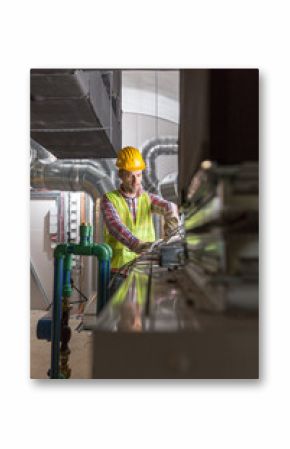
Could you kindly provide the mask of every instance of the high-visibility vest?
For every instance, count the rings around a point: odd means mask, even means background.
[[[114,207],[119,215],[122,222],[130,231],[135,237],[144,242],[155,242],[155,232],[152,218],[151,205],[151,201],[149,195],[144,191],[138,198],[138,203],[136,221],[135,223],[126,201],[122,195],[118,190],[116,190],[105,194]],[[105,242],[111,246],[113,253],[111,264],[111,268],[119,269],[120,268],[137,257],[136,253],[132,251],[112,236],[109,232],[106,226],[104,226],[104,232]]]
[[[132,302],[144,307],[146,302],[148,289],[149,275],[139,271],[136,267],[123,282],[113,295],[111,301],[112,306],[116,306],[119,307],[124,301],[124,299],[128,293],[129,289],[129,286],[131,286],[130,295],[126,299],[127,301]],[[154,287],[152,284],[151,291],[152,296]]]

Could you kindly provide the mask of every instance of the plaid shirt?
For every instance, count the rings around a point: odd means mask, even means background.
[[[118,213],[113,205],[105,195],[104,195],[101,202],[101,209],[105,223],[111,235],[131,250],[139,243],[139,239],[134,236],[130,231],[122,222]],[[152,213],[156,213],[164,216],[165,222],[165,226],[167,221],[169,222],[172,218],[178,217],[177,208],[175,204],[165,200],[159,196],[148,192],[151,202]],[[127,195],[120,187],[119,191],[126,200],[134,221],[136,221],[138,202],[138,198],[143,192],[142,188],[133,198]]]

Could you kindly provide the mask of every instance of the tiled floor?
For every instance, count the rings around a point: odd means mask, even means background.
[[[72,371],[71,376],[72,379],[91,379],[91,369],[92,337],[90,332],[85,331],[80,333],[75,330],[80,323],[80,319],[76,319],[76,316],[71,316],[70,325],[72,332],[72,336],[69,345],[71,352],[69,361],[69,365]],[[30,351],[31,355],[30,364],[31,368],[30,375],[31,379],[48,379],[47,372],[50,366],[50,359],[51,347],[50,343],[44,340],[38,340],[36,336],[36,328],[38,320],[47,312],[41,310],[31,310],[31,334]]]

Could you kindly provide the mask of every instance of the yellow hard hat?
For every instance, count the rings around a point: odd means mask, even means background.
[[[119,169],[123,169],[127,171],[134,171],[143,170],[147,167],[143,159],[142,155],[138,149],[130,146],[128,146],[123,148],[118,152],[117,162],[116,160],[116,165]]]

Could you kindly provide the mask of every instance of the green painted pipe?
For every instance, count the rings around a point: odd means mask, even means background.
[[[72,254],[68,254],[65,256],[64,263],[64,273],[63,292],[63,296],[70,297],[72,294],[71,280],[72,260]]]
[[[93,233],[93,229],[91,225],[83,223],[80,226],[80,244],[84,246],[87,246],[91,244],[92,242]]]
[[[55,265],[54,288],[53,311],[52,334],[51,345],[52,343],[51,363],[50,378],[59,378],[60,375],[59,370],[60,333],[61,324],[62,296],[71,296],[72,292],[71,283],[72,255],[96,256],[99,262],[98,281],[97,314],[101,311],[108,299],[108,286],[110,274],[110,262],[112,255],[112,251],[109,245],[105,244],[101,244],[91,243],[92,230],[85,226],[81,231],[81,244],[76,244],[72,243],[66,244],[58,244],[54,251]]]
[[[108,244],[95,244],[95,243],[88,245],[75,244],[69,243],[71,244],[61,244],[56,247],[54,253],[54,257],[64,256],[68,254],[81,255],[88,256],[95,255],[100,260],[106,260],[111,258],[112,251]]]
[[[94,249],[94,251],[97,256],[99,261],[98,280],[98,292],[97,297],[98,295],[97,308],[96,313],[99,314],[107,302],[108,298],[108,289],[110,273],[110,265],[111,251],[106,244],[99,244]]]
[[[106,272],[105,287],[105,291],[104,306],[109,300],[109,289],[111,270],[111,266],[110,262],[112,257],[113,252],[111,246],[105,243],[102,243],[102,246],[106,248],[108,252],[110,257],[109,258],[105,263],[106,265]]]
[[[54,293],[52,315],[51,338],[51,361],[50,378],[56,379],[59,378],[59,361],[60,341],[61,325],[62,303],[63,277],[63,267],[64,259],[62,255],[55,257],[54,264]]]

